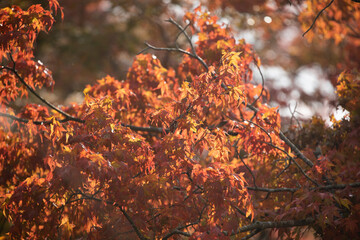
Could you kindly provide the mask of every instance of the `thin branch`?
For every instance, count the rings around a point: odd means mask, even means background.
[[[360,187],[360,182],[353,182],[355,183],[331,185],[321,186],[317,187],[309,188],[310,191],[319,190],[323,190],[328,191],[337,189],[337,190],[346,188],[347,187],[357,188]],[[282,192],[291,192],[293,193],[299,190],[301,188],[272,188],[254,187],[248,186],[247,189],[250,190],[255,191],[259,191],[271,193]]]
[[[140,232],[131,218],[122,207],[119,206],[120,211],[121,211],[132,227],[137,235],[141,240],[146,240],[148,239],[144,237]]]
[[[209,69],[207,65],[201,57],[200,57],[196,54],[194,54],[183,49],[177,47],[173,48],[157,47],[154,46],[146,42],[145,43],[146,47],[147,46],[146,50],[149,49],[155,50],[158,51],[170,51],[179,52],[187,55],[199,61],[203,66],[208,72],[208,68]],[[145,51],[145,49],[140,52],[141,53]]]
[[[247,165],[243,159],[243,157],[241,157],[237,150],[237,149],[235,150],[237,155],[240,159],[241,161],[249,172],[251,174],[253,181],[254,186],[256,186],[256,180],[255,176],[252,171]]]
[[[288,157],[289,158],[294,162],[301,172],[306,178],[317,186],[320,186],[316,181],[309,177],[301,167],[295,160],[294,158],[290,156],[288,152],[281,148],[277,146],[272,144],[273,143],[263,142],[266,144],[273,147],[274,148],[279,150],[286,154]]]
[[[251,104],[253,107],[257,101],[262,97],[264,89],[265,80],[262,72],[260,68],[257,64],[256,62],[255,65],[257,68],[260,74],[262,82],[262,87],[261,91],[259,95]]]
[[[295,160],[296,159],[292,159],[292,160],[295,164],[297,167],[306,178],[313,183],[318,187],[320,186],[317,182],[308,176],[302,168]]]
[[[251,120],[245,120],[247,121],[251,124],[255,125],[257,127],[261,130],[269,137],[270,141],[271,145],[273,141],[272,142],[272,138],[268,131],[258,124],[254,122]]]
[[[258,109],[250,104],[246,104],[246,108],[247,107],[253,111],[255,113],[259,112],[258,111]]]
[[[138,54],[140,54],[149,49],[160,51],[173,51],[182,53],[187,55],[199,61],[208,72],[209,68],[208,66],[202,58],[197,54],[194,46],[189,35],[187,34],[186,29],[188,26],[188,25],[184,28],[179,24],[171,18],[167,20],[169,22],[176,26],[180,31],[180,32],[176,38],[177,39],[180,34],[184,34],[190,46],[191,50],[191,52],[189,52],[176,46],[175,48],[164,48],[152,46],[152,45],[146,42],[145,41],[145,45],[148,46]],[[176,42],[175,40],[175,44],[177,45]]]
[[[147,127],[143,127],[137,126],[126,124],[121,124],[122,126],[127,127],[134,131],[152,132],[157,133],[163,133],[164,131],[167,132],[170,130],[168,129],[160,128],[151,126]]]
[[[148,223],[158,217],[161,216],[161,213],[158,213],[156,214],[148,220],[146,220],[146,223]]]
[[[331,5],[334,1],[335,0],[331,0],[328,4],[328,5],[325,6],[316,16],[311,25],[302,35],[304,37],[314,26],[317,20],[324,10],[325,11],[328,7],[332,6]]]
[[[360,182],[353,182],[355,183],[344,184],[330,185],[322,186],[315,188],[311,189],[314,190],[328,190],[339,189],[343,189],[347,187],[351,187],[355,188],[360,187]]]
[[[16,116],[5,113],[1,113],[0,111],[0,117],[6,117],[16,121],[24,123],[27,123],[32,120],[16,117]],[[32,122],[36,125],[48,125],[52,123],[52,121],[34,121]],[[65,118],[63,119],[57,120],[58,122],[63,123],[69,121],[70,119]]]
[[[238,211],[236,212],[238,212],[251,222],[255,222],[255,219],[251,220],[253,217],[254,216],[250,215],[246,217],[246,213],[240,209],[236,206],[232,204],[230,205],[234,208],[236,208],[234,209]]]
[[[296,113],[302,115],[302,114],[296,111],[298,103],[296,101],[295,107],[294,105],[294,110],[291,110],[290,104],[288,107],[291,114],[290,122],[289,126],[290,125],[291,127],[293,119],[295,119],[296,123],[297,123],[299,128],[302,129],[302,127],[299,120],[298,119],[295,115]]]
[[[280,175],[281,175],[290,167],[292,158],[287,158],[287,162],[288,161],[286,165],[283,170],[282,170],[277,174],[276,178],[280,177]]]
[[[182,34],[186,33],[187,34],[186,32],[185,32],[188,27],[189,27],[191,23],[190,22],[183,28],[184,29],[180,31],[177,35],[175,39],[175,44],[177,44],[177,42],[176,42],[181,35]]]
[[[178,126],[178,120],[182,119],[185,116],[189,114],[193,107],[192,103],[190,103],[188,107],[187,107],[185,112],[182,112],[179,116],[172,120],[172,122],[170,124],[169,131],[173,133],[174,133]]]
[[[271,193],[282,192],[295,192],[300,189],[298,188],[271,188],[255,187],[257,186],[253,187],[248,186],[247,188],[248,190],[259,191]]]
[[[150,49],[158,51],[171,51],[178,52],[188,55],[192,57],[195,57],[192,53],[180,48],[174,47],[176,48],[160,47],[156,47],[146,42],[144,44],[146,45],[148,49]]]
[[[176,234],[179,234],[179,232],[184,233],[180,231],[182,230],[180,229],[184,229],[188,227],[192,226],[199,223],[198,222],[197,220],[196,222],[188,224],[187,225],[176,228],[167,234],[161,239],[164,240],[165,240]]]
[[[136,54],[137,55],[141,54],[145,52],[151,48],[147,47],[141,50],[141,51]]]
[[[246,217],[246,213],[240,209],[236,206],[232,204],[230,205],[237,210],[240,214]],[[249,215],[248,217],[250,219],[251,219]]]
[[[78,118],[72,116],[63,111],[52,104],[45,99],[40,96],[32,87],[25,82],[24,78],[21,77],[15,68],[16,67],[16,63],[12,57],[11,53],[10,56],[10,58],[13,64],[13,67],[11,68],[6,66],[2,66],[2,70],[5,69],[15,74],[15,75],[22,84],[35,96],[42,102],[52,109],[64,116],[66,117],[64,118],[70,121],[75,121],[80,123],[84,123],[85,121]]]
[[[190,45],[192,53],[195,55],[196,55],[196,52],[191,40],[191,39],[185,30],[186,30],[186,29],[190,24],[190,23],[184,28],[179,24],[171,18],[169,18],[169,19],[165,21],[172,23],[174,25],[180,30],[179,35],[182,33],[186,38]]]
[[[193,55],[189,55],[199,61],[204,67],[208,72],[209,68],[208,66],[202,58],[197,54],[194,46],[191,40],[191,39],[183,27],[172,19],[171,17],[168,21],[176,26],[185,36],[191,48],[192,54]]]
[[[298,148],[286,137],[282,131],[280,131],[279,134],[280,138],[296,153],[297,157],[298,157],[305,162],[308,166],[313,167],[314,164],[308,158],[304,156]]]

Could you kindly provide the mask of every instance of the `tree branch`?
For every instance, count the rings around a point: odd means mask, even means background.
[[[253,187],[248,186],[247,188],[248,190],[259,191],[271,193],[280,192],[295,192],[300,189],[298,188],[272,188],[272,189],[270,188],[256,187],[257,186]]]
[[[309,159],[305,157],[297,147],[286,137],[282,131],[280,131],[279,134],[280,138],[296,153],[297,157],[298,157],[305,162],[308,166],[313,167],[314,164]]]
[[[355,188],[360,187],[360,182],[353,182],[355,183],[343,184],[338,184],[322,186],[317,187],[309,188],[310,191],[317,190],[323,190],[328,191],[336,189],[343,189],[347,187],[350,187]],[[255,191],[259,191],[271,193],[282,192],[295,192],[301,188],[270,188],[256,187],[247,186],[247,189],[250,190]]]
[[[335,0],[331,0],[328,5],[325,6],[316,16],[311,25],[302,35],[304,37],[314,26],[316,21],[322,13],[324,11],[329,7],[331,6],[331,5],[334,1]]]
[[[254,106],[258,100],[262,97],[264,89],[265,80],[262,72],[260,68],[254,60],[254,63],[259,72],[259,73],[261,77],[262,84],[262,88],[260,93],[258,97],[250,104],[253,106]]]
[[[179,35],[181,34],[185,34],[184,35],[189,43],[191,48],[192,53],[195,55],[196,55],[196,52],[191,40],[191,39],[185,30],[186,30],[186,29],[190,24],[190,23],[184,28],[178,23],[171,18],[169,18],[169,19],[165,21],[172,23],[174,25],[180,30]]]
[[[295,160],[296,159],[292,159],[292,163],[293,161],[297,167],[306,178],[313,183],[318,187],[320,186],[319,183],[318,183],[307,175],[304,170]]]
[[[197,60],[203,65],[206,70],[207,71],[208,71],[208,67],[206,63],[205,63],[203,59],[196,54],[194,54],[183,49],[177,47],[173,48],[157,47],[154,46],[146,42],[145,41],[145,45],[148,47],[146,48],[139,53],[141,53],[149,49],[160,51],[170,51],[179,52],[187,55]]]
[[[300,226],[306,226],[311,224],[315,222],[316,221],[312,218],[311,217],[301,220],[289,220],[273,222],[272,221],[264,222],[256,222],[252,224],[239,228],[235,233],[231,234],[232,236],[241,233],[241,232],[245,232],[253,230],[261,230],[269,228],[284,228]]]
[[[1,113],[0,111],[0,117],[6,117],[16,121],[24,123],[27,123],[32,120],[16,117],[16,116],[5,113]],[[36,125],[48,125],[52,123],[52,121],[34,121],[32,122]],[[63,119],[57,120],[58,122],[63,123],[71,120],[66,118],[65,118]]]
[[[139,54],[149,49],[160,51],[173,51],[182,53],[187,55],[199,61],[208,72],[209,68],[208,66],[202,58],[197,54],[194,46],[191,40],[191,39],[187,33],[185,28],[184,28],[179,24],[171,18],[167,20],[169,22],[176,26],[180,31],[179,35],[180,34],[184,34],[190,46],[191,50],[191,52],[189,52],[185,50],[178,47],[172,48],[155,47],[150,44],[146,42],[145,41],[146,48],[139,52]]]
[[[10,58],[13,64],[13,67],[11,68],[6,66],[2,66],[2,70],[5,69],[15,74],[15,75],[22,84],[36,97],[42,102],[52,109],[64,116],[65,116],[65,119],[78,122],[80,123],[84,123],[85,121],[78,118],[72,116],[63,111],[52,104],[45,99],[40,96],[32,87],[25,82],[24,78],[21,77],[17,71],[15,67],[16,67],[16,63],[12,57],[11,53],[10,55]]]
[[[343,189],[347,187],[354,187],[352,188],[360,187],[360,182],[353,182],[355,183],[344,184],[330,185],[322,186],[314,188],[312,188],[312,190],[316,189],[321,190],[328,190],[339,189]]]
[[[132,219],[130,217],[126,212],[121,206],[118,206],[120,210],[128,221],[134,230],[138,237],[142,240],[147,240],[147,238],[143,236],[136,226]]]

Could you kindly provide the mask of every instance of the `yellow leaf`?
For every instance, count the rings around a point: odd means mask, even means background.
[[[339,200],[340,204],[348,209],[350,209],[351,202],[347,199],[345,198],[343,198]]]
[[[70,134],[67,133],[65,134],[66,138],[66,143],[68,143],[68,141]]]
[[[61,226],[69,222],[69,219],[67,215],[63,216],[63,218],[61,220],[60,226]]]

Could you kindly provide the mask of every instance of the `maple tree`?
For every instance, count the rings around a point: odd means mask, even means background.
[[[253,81],[251,64],[260,71],[260,61],[252,47],[243,40],[235,40],[229,28],[219,24],[217,18],[199,7],[184,16],[185,27],[171,18],[167,21],[179,31],[172,47],[162,47],[146,43],[146,49],[135,58],[124,80],[119,81],[109,75],[84,89],[85,99],[83,103],[60,107],[54,105],[37,93],[36,89],[55,86],[51,71],[35,59],[33,51],[36,38],[41,31],[49,31],[54,23],[54,14],[63,12],[56,0],[48,0],[47,6],[37,4],[29,6],[26,10],[14,5],[0,10],[0,59],[2,64],[0,79],[0,114],[2,118],[0,132],[0,165],[1,235],[13,239],[115,239],[183,239],[248,239],[266,229],[276,229],[278,238],[299,238],[308,229],[325,239],[355,239],[359,236],[360,202],[359,161],[360,101],[357,97],[360,93],[359,70],[357,65],[351,65],[337,77],[338,104],[349,112],[348,117],[338,120],[331,116],[332,126],[327,126],[324,120],[316,117],[301,127],[289,126],[285,134],[282,129],[278,108],[267,105],[268,95],[263,83],[259,85]],[[165,68],[156,56],[144,53],[149,50],[179,53],[182,57],[179,66]],[[18,110],[15,101],[29,96],[37,98],[43,105],[29,104]],[[176,42],[181,35],[187,40],[187,48],[180,47]],[[333,32],[325,37],[338,39],[339,33]],[[327,25],[320,24],[320,31],[328,32]],[[350,14],[344,21],[351,20],[360,16]],[[198,37],[194,45],[191,39],[191,34]],[[335,16],[341,26],[343,18]],[[356,38],[351,44],[357,44]]]

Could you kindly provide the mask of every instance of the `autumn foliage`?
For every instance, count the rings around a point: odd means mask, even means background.
[[[33,56],[34,43],[40,31],[49,31],[54,23],[54,14],[63,12],[56,0],[49,0],[47,6],[34,5],[24,10],[17,6],[0,9],[0,59],[2,65],[0,75],[0,165],[1,237],[13,239],[238,239],[247,239],[266,229],[276,230],[276,237],[293,239],[299,237],[308,229],[324,239],[355,239],[359,237],[360,211],[360,79],[359,68],[346,69],[339,75],[337,86],[338,103],[349,112],[347,117],[339,121],[332,116],[330,128],[322,119],[316,117],[301,127],[287,125],[287,132],[283,132],[278,108],[267,105],[268,95],[263,84],[254,83],[252,76],[253,71],[258,71],[261,63],[252,46],[234,38],[229,28],[218,23],[218,18],[199,8],[184,15],[184,24],[168,20],[188,42],[187,48],[174,47],[164,48],[147,44],[147,50],[171,51],[181,54],[181,61],[177,68],[165,68],[155,55],[142,53],[136,56],[124,80],[117,80],[109,75],[84,89],[84,103],[60,107],[53,105],[36,92],[43,87],[53,88],[54,83],[50,70]],[[14,102],[31,96],[37,98],[41,104],[28,104],[19,110]],[[319,31],[329,32],[326,27],[339,28],[334,25],[325,26],[319,21]],[[334,20],[345,18],[346,13],[333,13]],[[337,39],[340,33],[332,32],[324,37]],[[191,35],[197,35],[196,44],[191,43]],[[350,30],[346,28],[342,34],[347,34]]]

